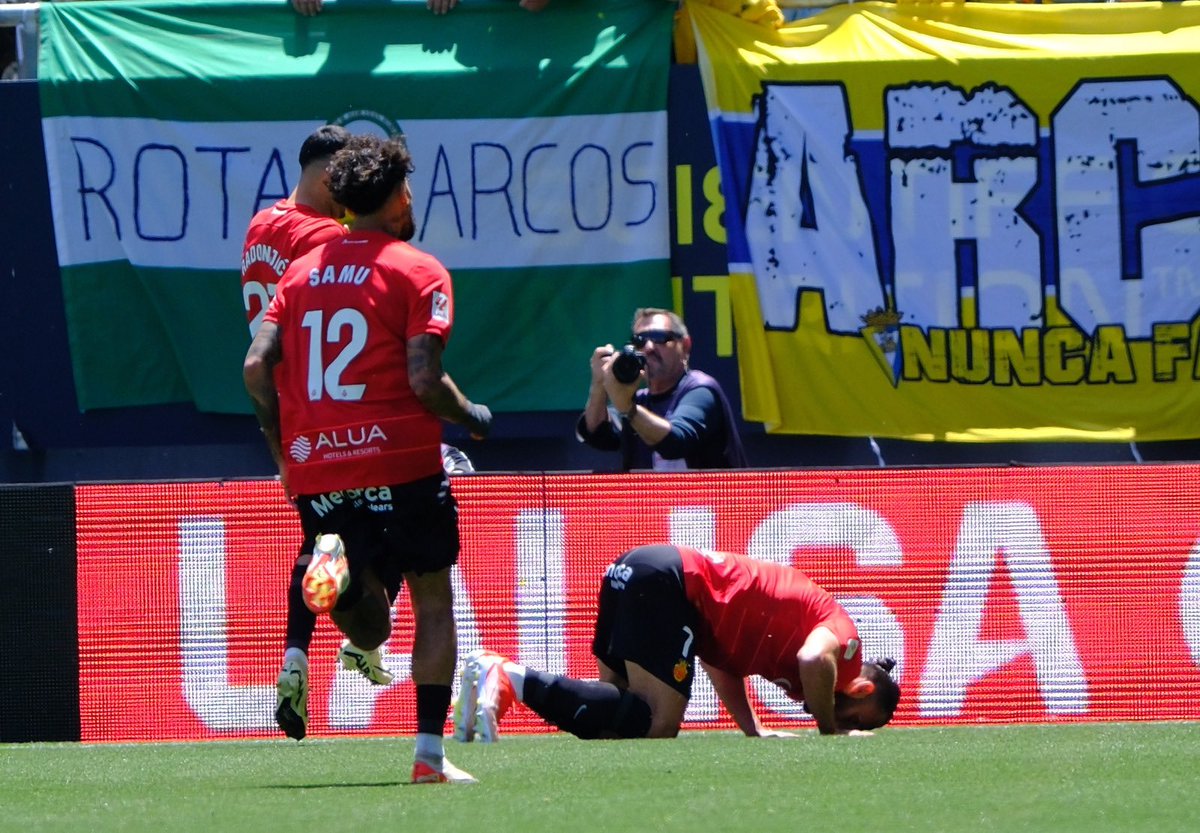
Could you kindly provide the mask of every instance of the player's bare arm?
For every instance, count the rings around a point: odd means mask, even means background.
[[[728,673],[699,660],[709,677],[719,698],[739,728],[747,737],[794,737],[796,733],[767,729],[762,725],[752,707],[747,692],[747,680]]]
[[[707,673],[720,700],[738,727],[747,736],[758,736],[762,729],[747,696],[745,678],[731,674],[700,660],[700,663]]]
[[[273,459],[278,468],[286,490],[286,466],[282,451],[278,393],[275,384],[273,370],[282,358],[278,326],[271,322],[263,322],[253,340],[245,358],[243,370],[243,379],[258,421]]]
[[[483,439],[489,434],[491,423],[491,411],[485,406],[472,403],[460,391],[442,366],[443,343],[436,335],[420,334],[409,339],[406,343],[409,384],[416,396],[429,411],[446,421],[465,426],[475,439]]]
[[[822,734],[837,734],[838,728],[835,713],[835,687],[837,675],[837,654],[840,646],[837,636],[826,627],[817,627],[808,637],[797,655],[800,678],[807,708]]]
[[[724,671],[700,660],[701,665],[708,675],[720,700],[738,727],[748,736],[757,736],[760,727],[746,692],[745,679]]]

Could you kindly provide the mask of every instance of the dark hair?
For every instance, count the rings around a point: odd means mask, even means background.
[[[306,167],[312,162],[319,159],[331,157],[348,143],[352,134],[343,126],[327,124],[317,129],[306,138],[301,147],[298,159],[302,169]]]
[[[661,308],[647,307],[645,308],[639,308],[635,311],[632,322],[632,328],[636,329],[638,322],[645,318],[652,317],[656,315],[663,315],[667,317],[671,323],[671,329],[685,337],[689,335],[688,329],[681,316],[672,310]]]
[[[336,201],[358,215],[370,214],[381,208],[396,188],[402,186],[412,169],[412,159],[403,140],[399,138],[380,139],[374,136],[354,136],[331,160],[328,167],[330,191]]]
[[[896,665],[896,661],[891,658],[882,658],[864,662],[862,670],[862,676],[872,681],[875,685],[874,698],[880,710],[886,717],[885,724],[891,720],[900,698],[900,687],[890,673]]]

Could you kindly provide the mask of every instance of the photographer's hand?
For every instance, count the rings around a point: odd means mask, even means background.
[[[615,353],[615,348],[610,343],[595,348],[591,357],[590,365],[591,371],[591,383],[593,387],[603,387],[606,374]]]
[[[654,447],[664,439],[671,430],[671,423],[647,408],[635,404],[635,394],[640,385],[640,378],[628,384],[623,384],[612,375],[611,366],[606,370],[604,386],[612,406],[624,416],[624,421],[648,447]]]
[[[590,360],[591,378],[588,397],[584,410],[584,422],[588,432],[595,432],[599,426],[609,421],[607,405],[607,396],[604,385],[605,374],[612,360],[614,349],[611,343],[595,348]]]
[[[612,372],[612,357],[609,357],[605,369],[603,380],[603,386],[608,399],[614,409],[624,415],[628,416],[634,404],[634,396],[641,383],[640,377],[632,382],[627,384],[616,379]]]

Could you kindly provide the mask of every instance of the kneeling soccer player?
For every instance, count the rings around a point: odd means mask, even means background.
[[[592,650],[597,659],[599,680],[580,680],[537,671],[485,650],[471,653],[464,664],[454,716],[456,739],[490,742],[498,739],[497,723],[512,702],[520,701],[553,725],[582,738],[660,738],[678,735],[691,690],[698,658],[735,723],[748,736],[786,735],[764,729],[750,704],[745,679],[755,673],[781,687],[794,700],[803,702],[823,735],[872,730],[890,722],[901,692],[890,674],[895,660],[864,662],[857,627],[837,600],[797,569],[736,554],[654,544],[632,549],[607,568],[601,586]]]

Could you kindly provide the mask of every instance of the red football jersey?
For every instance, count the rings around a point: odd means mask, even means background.
[[[860,674],[863,660],[856,626],[843,607],[827,592],[802,572],[789,566],[754,559],[743,555],[680,547],[686,595],[699,611],[701,620],[696,638],[696,653],[706,662],[735,676],[759,675],[800,697],[802,692],[797,655],[810,633],[821,625],[831,630],[840,642],[835,690],[842,690]]]
[[[450,275],[436,258],[382,232],[353,232],[338,240],[327,243],[294,261],[281,280],[265,318],[279,327],[283,359],[274,372],[280,400],[281,433],[290,489],[299,494],[408,482],[441,472],[441,421],[421,404],[408,383],[406,341],[425,332],[447,341],[452,327],[453,303]]]
[[[274,205],[256,213],[250,222],[244,243],[241,270],[243,297],[251,338],[256,333],[280,279],[292,261],[321,244],[345,235],[346,229],[339,221],[287,200],[281,200]]]

